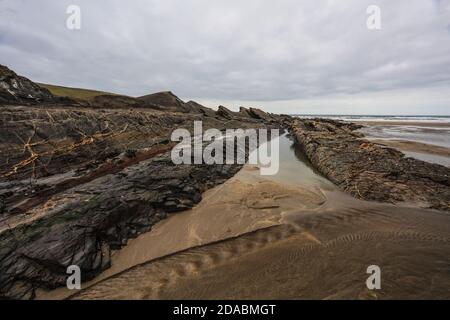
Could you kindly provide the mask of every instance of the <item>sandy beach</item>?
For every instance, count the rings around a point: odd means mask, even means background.
[[[450,148],[443,147],[434,145],[417,142],[413,141],[401,140],[389,140],[375,139],[371,141],[384,145],[404,151],[418,152],[419,153],[435,155],[446,157],[450,157]]]
[[[363,121],[359,120],[353,122],[364,125],[373,126],[415,126],[420,127],[443,128],[450,128],[450,122],[428,121],[423,121],[405,120],[401,121],[397,120],[378,120],[380,121],[375,120],[371,120]]]

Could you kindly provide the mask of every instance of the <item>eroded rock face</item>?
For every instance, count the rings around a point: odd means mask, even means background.
[[[152,110],[130,109],[108,109],[76,108],[63,106],[47,107],[3,107],[0,111],[0,148],[3,152],[0,156],[0,180],[11,181],[17,181],[23,179],[49,177],[53,175],[81,169],[85,166],[92,168],[128,150],[133,150],[145,148],[169,139],[171,131],[180,127],[190,128],[193,121],[202,120],[201,116],[176,113],[163,113]],[[217,125],[210,121],[204,121],[205,127]]]
[[[0,104],[32,104],[50,102],[57,100],[48,90],[43,88],[24,77],[20,76],[5,66],[0,65]]]
[[[239,112],[240,116],[245,117],[250,117],[248,118],[252,117],[252,116],[249,111],[249,110],[244,107],[241,106],[239,110]]]
[[[194,101],[188,101],[186,104],[191,113],[196,113],[206,115],[204,116],[214,117],[216,116],[216,112],[213,110],[209,108],[205,107],[198,103]]]
[[[441,165],[429,163],[406,157],[399,151],[376,144],[362,138],[362,134],[354,131],[362,126],[349,123],[324,119],[306,120],[295,119],[291,121],[289,125],[298,145],[306,155],[314,167],[342,189],[356,197],[362,199],[393,203],[405,203],[427,208],[450,211],[450,169]]]
[[[248,109],[244,107],[240,107],[239,112],[234,112],[223,106],[219,106],[217,113],[220,117],[230,120],[233,119],[250,119],[255,122],[274,123],[281,123],[285,121],[290,121],[291,117],[284,115],[277,115],[268,113],[256,108],[250,108]]]
[[[223,106],[219,106],[217,112],[217,114],[221,117],[225,118],[226,119],[232,119],[236,117],[235,113],[230,110],[227,108]]]
[[[158,110],[159,108],[158,106],[151,104],[142,102],[135,98],[121,95],[110,95],[104,94],[106,95],[100,95],[93,98],[89,100],[88,105],[97,108],[105,108],[110,109],[115,108],[119,109],[130,108],[145,108],[143,107],[152,108]]]
[[[249,108],[248,112],[250,116],[250,117],[263,120],[264,121],[271,121],[275,119],[275,117],[274,116],[259,109],[255,108]]]
[[[0,233],[0,296],[11,298],[33,298],[35,288],[40,287],[50,289],[65,285],[66,277],[66,268],[71,265],[77,265],[81,268],[84,281],[90,279],[109,266],[111,249],[120,249],[129,239],[149,230],[157,222],[166,217],[168,213],[180,211],[191,208],[200,201],[202,192],[228,179],[240,169],[240,165],[173,165],[169,151],[161,155],[139,163],[114,174],[110,174],[80,185],[55,195],[45,202],[27,211],[27,215],[32,219]]]

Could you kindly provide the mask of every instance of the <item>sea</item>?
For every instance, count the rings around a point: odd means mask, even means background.
[[[428,115],[364,115],[330,115],[324,114],[320,115],[312,114],[304,115],[306,114],[291,114],[294,116],[307,119],[312,118],[324,118],[337,120],[348,121],[398,121],[421,122],[427,122],[434,123],[432,122],[441,123],[450,123],[450,116]]]

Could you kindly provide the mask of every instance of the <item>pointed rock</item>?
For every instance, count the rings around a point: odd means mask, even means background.
[[[190,101],[185,104],[188,106],[189,110],[189,112],[194,113],[202,114],[206,116],[210,116],[213,117],[215,116],[215,111],[200,104],[194,101]]]
[[[217,111],[217,115],[218,115],[222,117],[227,119],[231,119],[235,117],[235,114],[230,110],[223,106],[219,106]]]

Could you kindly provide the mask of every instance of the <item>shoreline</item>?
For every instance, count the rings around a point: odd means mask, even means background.
[[[450,165],[450,145],[448,141],[450,141],[450,123],[442,122],[416,122],[404,121],[391,124],[388,122],[379,121],[377,122],[358,123],[364,126],[360,131],[364,134],[366,139],[374,143],[393,148],[402,152],[407,156],[428,162],[435,163],[449,167]]]
[[[450,148],[448,148],[431,144],[423,143],[409,140],[391,139],[378,139],[374,138],[369,141],[404,151],[408,151],[426,154],[432,155],[436,155],[446,157],[450,157]]]
[[[382,120],[384,121],[370,120],[365,121],[361,120],[357,120],[359,121],[348,121],[355,123],[363,125],[378,126],[408,126],[406,125],[413,126],[422,127],[443,128],[450,128],[450,122],[428,121],[405,120]]]

